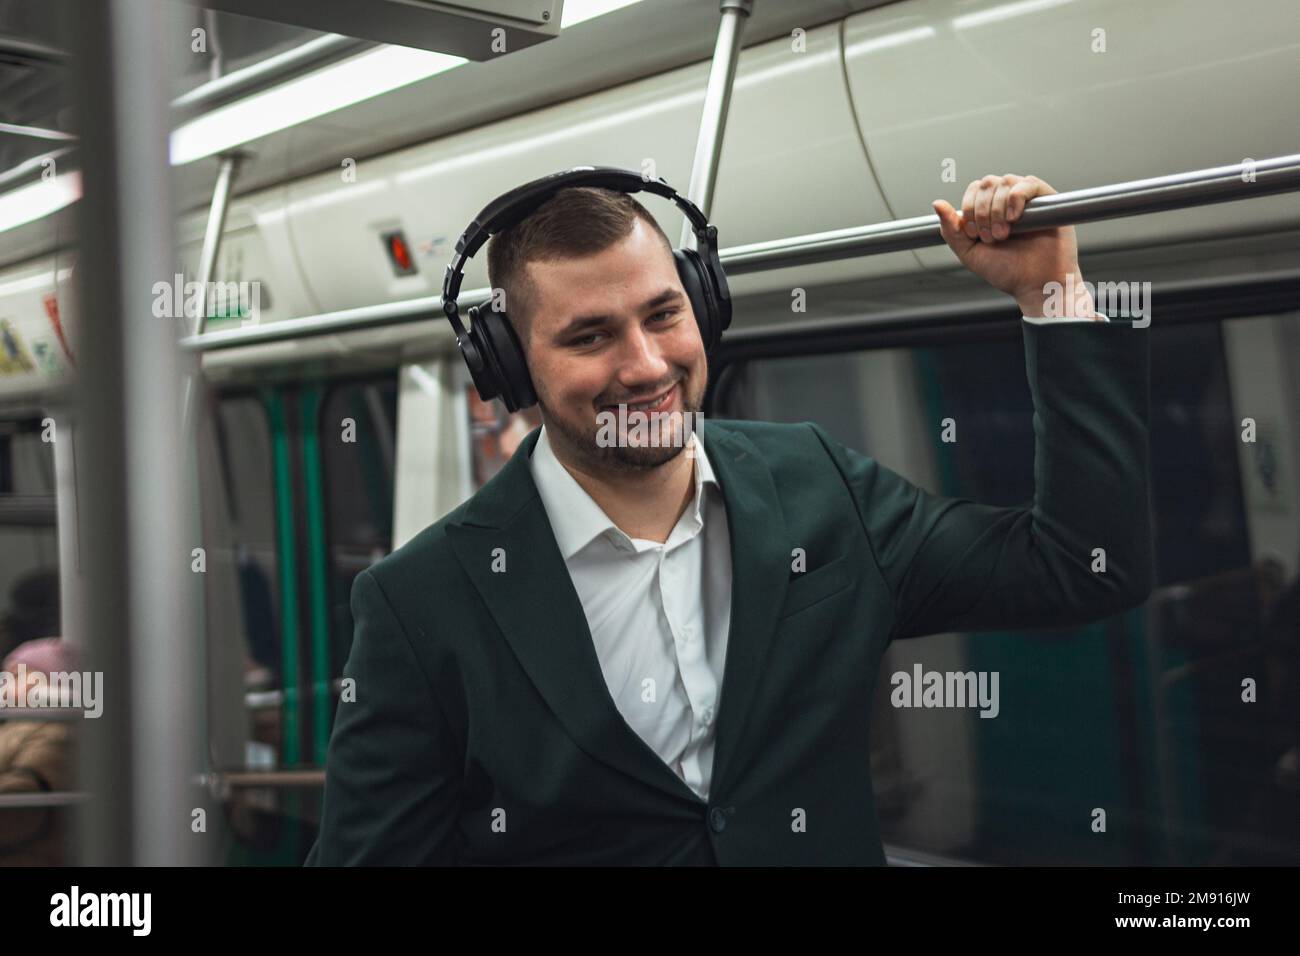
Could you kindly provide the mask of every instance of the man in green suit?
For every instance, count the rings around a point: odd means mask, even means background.
[[[1036,177],[989,177],[970,183],[960,209],[936,201],[944,238],[964,265],[1016,300],[1022,310],[1027,373],[1035,410],[1035,495],[1032,507],[1000,508],[927,494],[874,460],[836,442],[817,426],[714,420],[653,446],[620,431],[616,443],[598,440],[603,414],[621,405],[697,413],[706,390],[707,360],[665,236],[632,197],[600,189],[566,189],[491,243],[488,264],[493,287],[506,290],[509,319],[523,344],[543,421],[479,493],[355,579],[355,636],[329,750],[321,830],[308,864],[615,864],[662,865],[884,864],[870,776],[869,723],[880,658],[891,640],[941,631],[1067,625],[1108,616],[1143,602],[1153,581],[1147,478],[1147,331],[1097,315],[1080,277],[1074,229],[1042,231],[1005,239],[1030,198],[1055,192]],[[1060,309],[1053,284],[1083,292]]]

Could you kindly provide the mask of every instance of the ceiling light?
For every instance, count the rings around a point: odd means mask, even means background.
[[[561,18],[561,29],[563,30],[588,20],[640,2],[640,0],[565,0]]]
[[[170,164],[181,165],[206,157],[428,78],[469,62],[461,57],[398,46],[383,46],[208,112],[189,121],[172,132],[170,143]],[[562,16],[561,30],[635,4],[642,0],[566,0]]]
[[[465,58],[399,46],[383,46],[208,112],[178,127],[171,135],[170,154],[172,165],[182,165],[321,116],[452,69],[466,62]]]
[[[0,194],[0,231],[8,230],[51,214],[65,207],[81,197],[81,178],[78,170],[48,179],[44,179]]]

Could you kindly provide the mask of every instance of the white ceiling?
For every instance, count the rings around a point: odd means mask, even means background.
[[[236,195],[337,166],[343,156],[358,160],[710,58],[720,22],[717,3],[706,0],[644,0],[631,6],[571,28],[557,38],[485,63],[467,63],[453,70],[249,143],[250,160],[243,164],[235,188]],[[761,43],[801,27],[808,29],[894,0],[757,0],[743,34],[743,46]],[[292,45],[296,36],[306,39],[316,34],[218,13],[218,28],[229,37],[225,44],[233,67]],[[22,261],[67,243],[75,228],[75,215],[68,211],[0,235],[0,264]],[[219,160],[210,158],[173,169],[172,206],[175,214],[209,205]],[[177,80],[176,94],[193,87],[199,76],[193,71]]]

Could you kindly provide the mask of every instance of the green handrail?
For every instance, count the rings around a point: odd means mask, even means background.
[[[322,464],[321,459],[319,414],[323,399],[323,388],[315,386],[304,388],[301,394],[302,447],[307,527],[309,605],[311,610],[310,628],[313,731],[313,763],[324,766],[328,749],[331,694],[328,689],[331,668],[327,546],[326,542]]]

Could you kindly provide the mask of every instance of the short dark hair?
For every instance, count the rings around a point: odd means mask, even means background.
[[[601,187],[583,187],[564,188],[543,203],[525,219],[492,237],[488,246],[487,262],[490,287],[504,291],[507,315],[522,343],[527,346],[529,327],[538,305],[538,290],[527,274],[526,266],[529,262],[580,257],[603,251],[631,234],[636,218],[644,220],[661,238],[668,253],[672,254],[672,245],[658,223],[640,203],[628,193]]]

